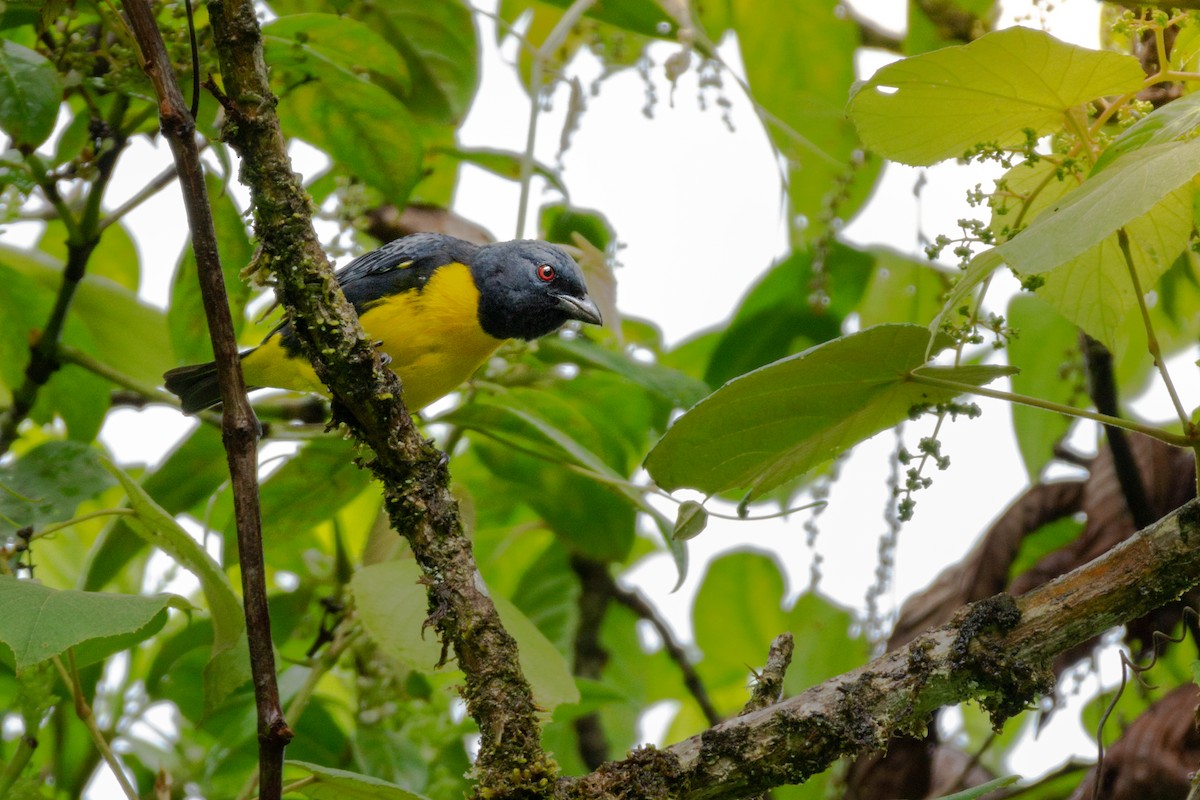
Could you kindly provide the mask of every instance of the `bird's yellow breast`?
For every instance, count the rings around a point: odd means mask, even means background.
[[[367,303],[359,319],[367,334],[391,358],[390,366],[403,381],[405,403],[414,411],[451,392],[471,376],[503,342],[482,331],[478,319],[478,291],[467,266],[456,263],[438,268],[420,291],[414,289]],[[243,366],[248,384],[308,391],[325,391],[311,366],[303,357],[290,357],[277,333],[243,359]]]

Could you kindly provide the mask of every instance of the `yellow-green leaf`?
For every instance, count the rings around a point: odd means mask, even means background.
[[[887,158],[913,165],[926,165],[961,156],[978,145],[1012,146],[1024,142],[1027,129],[1040,136],[1063,124],[1065,112],[1099,97],[1138,90],[1145,76],[1137,60],[1133,56],[1091,50],[1062,42],[1043,32],[1018,27],[990,33],[967,45],[945,48],[886,65],[852,91],[849,110],[865,145]]]

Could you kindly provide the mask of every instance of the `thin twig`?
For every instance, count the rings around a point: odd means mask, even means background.
[[[148,0],[132,0],[124,3],[143,58],[143,67],[159,98],[160,126],[172,149],[187,210],[202,297],[217,366],[223,411],[222,432],[231,477],[251,668],[256,701],[262,797],[275,800],[281,796],[283,752],[292,735],[280,706],[266,592],[257,473],[257,446],[258,424],[246,395],[237,346],[195,134],[195,125],[179,88]]]
[[[527,216],[531,181],[533,172],[537,125],[541,110],[539,105],[545,64],[562,45],[572,28],[596,0],[575,0],[562,16],[545,40],[531,55],[530,92],[530,108],[525,149],[520,164],[520,194],[515,238],[523,238]]]
[[[653,606],[638,591],[624,589],[614,582],[612,592],[613,598],[653,626],[661,639],[669,656],[680,670],[686,687],[696,701],[710,725],[716,725],[722,718],[713,706],[706,689],[684,648],[676,640],[672,631]]]
[[[152,179],[129,199],[105,216],[99,223],[99,228],[102,230],[115,223],[168,186],[175,180],[177,172],[174,163]],[[208,146],[206,141],[203,146]]]
[[[73,650],[68,650],[71,670],[64,665],[60,657],[54,656],[51,660],[61,679],[71,693],[77,717],[84,723],[98,751],[110,769],[128,800],[139,800],[136,789],[131,785],[122,765],[112,750],[104,734],[97,725],[94,714],[83,695],[75,670]]]

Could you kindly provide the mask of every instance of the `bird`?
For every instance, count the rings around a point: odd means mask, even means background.
[[[335,275],[348,301],[353,305],[368,336],[378,344],[388,364],[402,380],[405,404],[415,411],[448,394],[469,378],[502,344],[511,339],[533,340],[551,333],[571,319],[601,326],[602,314],[588,293],[581,269],[562,248],[540,240],[518,240],[478,245],[443,234],[416,232],[355,258]],[[258,346],[239,354],[248,388],[277,388],[326,392],[303,352],[291,322],[280,323]],[[163,375],[166,388],[178,397],[184,413],[194,414],[220,403],[215,361],[170,369]]]

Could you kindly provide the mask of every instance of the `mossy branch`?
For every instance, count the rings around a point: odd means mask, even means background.
[[[964,607],[950,623],[916,638],[903,647],[787,700],[726,721],[664,750],[640,750],[622,762],[610,762],[586,777],[560,780],[554,797],[567,799],[633,795],[629,787],[643,787],[643,797],[685,797],[691,800],[744,797],[786,783],[798,783],[824,770],[842,755],[883,748],[891,735],[921,734],[932,709],[976,698],[998,723],[1018,712],[1053,685],[1052,661],[1057,654],[1168,603],[1200,582],[1200,501],[1193,500],[1097,559],[1022,596],[999,595]]]
[[[493,797],[541,792],[558,769],[542,750],[533,696],[519,666],[516,643],[504,629],[483,586],[450,488],[446,456],[422,437],[401,401],[400,379],[384,367],[340,289],[313,230],[310,202],[288,160],[263,57],[260,29],[251,0],[212,0],[208,7],[225,90],[217,93],[226,111],[225,139],[241,156],[240,177],[251,191],[256,233],[261,246],[260,264],[275,276],[279,296],[316,371],[335,396],[334,417],[374,453],[365,463],[383,484],[385,504],[393,527],[407,538],[428,582],[430,615],[445,643],[452,647],[465,676],[464,696],[469,712],[482,730],[477,770],[481,785]]]

